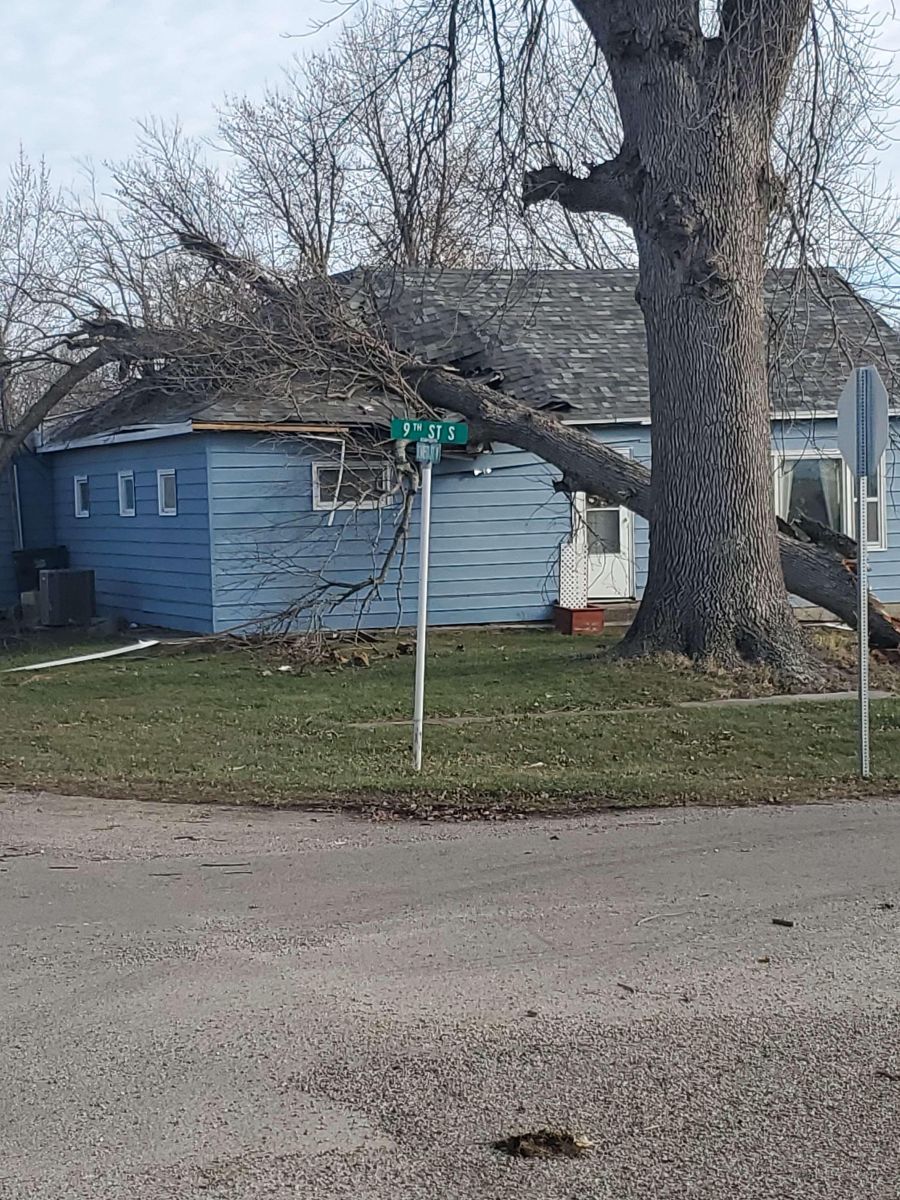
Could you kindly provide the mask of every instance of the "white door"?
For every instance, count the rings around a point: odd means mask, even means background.
[[[634,597],[634,575],[632,514],[626,509],[589,496],[581,496],[575,511],[585,546],[588,580],[588,600],[630,599]]]

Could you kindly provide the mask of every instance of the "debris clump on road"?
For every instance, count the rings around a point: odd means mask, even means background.
[[[587,1138],[564,1130],[543,1129],[521,1134],[515,1134],[493,1143],[493,1148],[514,1157],[547,1159],[556,1157],[573,1158],[583,1157],[593,1149],[593,1143]]]

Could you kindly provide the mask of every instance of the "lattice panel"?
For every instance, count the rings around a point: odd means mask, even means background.
[[[587,607],[588,599],[588,581],[587,558],[584,546],[578,544],[585,539],[575,539],[561,543],[559,553],[559,603],[563,608],[580,609]]]

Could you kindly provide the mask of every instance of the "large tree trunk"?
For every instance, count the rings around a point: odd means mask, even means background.
[[[670,156],[660,143],[662,129],[647,138],[656,168],[643,184],[636,227],[640,267],[639,295],[647,336],[653,458],[648,582],[626,642],[636,651],[670,651],[729,663],[736,660],[765,661],[790,670],[804,669],[809,656],[789,603],[779,562],[771,489],[770,416],[764,353],[763,258],[766,212],[760,185],[766,161],[765,145],[754,130],[708,115],[701,127],[677,130]]]

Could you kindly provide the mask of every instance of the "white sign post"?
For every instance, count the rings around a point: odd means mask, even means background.
[[[433,464],[440,461],[441,447],[436,441],[422,441],[416,442],[417,460],[421,465],[421,498],[419,556],[419,579],[413,721],[413,763],[416,771],[422,770],[427,623],[432,482]]]
[[[409,416],[391,418],[391,437],[400,444],[416,443],[416,460],[421,466],[421,500],[419,552],[419,581],[413,719],[413,763],[416,771],[422,770],[429,566],[432,484],[433,465],[440,462],[442,445],[464,448],[468,441],[468,425],[460,421],[441,421]]]
[[[856,480],[856,519],[858,606],[859,771],[862,778],[870,777],[868,590],[868,477],[876,473],[888,442],[888,398],[886,389],[876,368],[872,366],[854,369],[845,385],[838,403],[838,443],[842,454]]]

